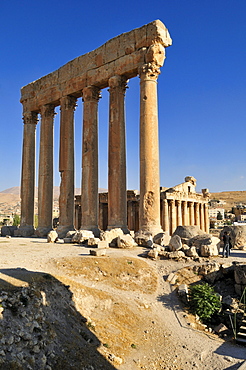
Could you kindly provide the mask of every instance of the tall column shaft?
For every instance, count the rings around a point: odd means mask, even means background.
[[[204,205],[204,212],[205,228],[205,232],[208,233],[209,233],[209,225],[210,227],[209,220],[208,209],[208,205],[206,202]]]
[[[172,235],[176,229],[177,225],[177,214],[176,209],[175,200],[171,200],[170,203],[170,208],[171,224],[171,230],[170,235]]]
[[[200,207],[200,229],[204,231],[205,231],[205,225],[204,227],[205,222],[204,217],[204,207],[203,203],[201,203],[199,209]]]
[[[82,177],[81,198],[82,212],[81,229],[90,230],[94,232],[95,236],[99,236],[98,219],[98,141],[98,103],[100,95],[100,89],[94,86],[90,86],[83,89],[83,127],[82,150]]]
[[[155,64],[149,63],[142,66],[139,71],[140,79],[140,231],[149,232],[154,235],[162,231],[160,223],[160,196],[159,161],[158,123],[157,81],[157,78],[160,72],[158,67]]]
[[[189,208],[190,224],[192,226],[194,226],[194,202],[190,202],[189,204]]]
[[[182,204],[183,211],[182,209],[183,224],[184,226],[188,226],[189,225],[188,214],[188,206],[187,201],[183,201]]]
[[[182,224],[182,211],[181,204],[181,200],[177,200],[177,226],[181,226]]]
[[[58,233],[60,237],[64,237],[68,231],[74,229],[74,112],[77,99],[71,96],[61,97],[60,106],[61,111],[60,118],[60,140],[59,163],[59,169],[61,177],[59,204],[59,222]]]
[[[115,76],[109,79],[109,91],[110,95],[109,110],[109,126],[108,171],[108,229],[117,228],[121,228],[123,231],[128,232],[127,223],[127,200],[126,177],[126,150],[125,127],[125,101],[126,79],[122,76]]]
[[[21,228],[26,227],[30,227],[30,234],[31,236],[34,230],[33,226],[34,220],[34,208],[35,186],[35,174],[36,142],[36,135],[37,113],[33,112],[29,112],[24,114],[23,118],[24,122],[23,147],[22,158],[21,192]]]
[[[38,193],[38,227],[36,231],[39,236],[46,236],[48,232],[52,229],[53,209],[53,150],[54,114],[55,114],[54,110],[55,106],[53,105],[46,105],[41,108],[41,118],[40,141],[39,168]]]
[[[164,231],[169,233],[170,232],[169,227],[169,216],[168,207],[168,203],[167,199],[163,199],[163,229]]]
[[[199,228],[200,226],[200,220],[199,207],[199,203],[195,202],[194,204],[195,220],[194,219],[195,225],[197,225]]]

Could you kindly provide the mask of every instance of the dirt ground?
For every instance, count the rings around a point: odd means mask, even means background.
[[[1,237],[0,242],[0,288],[5,291],[17,287],[27,286],[30,282],[27,277],[31,271],[49,274],[70,289],[75,309],[83,319],[87,320],[87,326],[98,341],[97,351],[103,360],[98,369],[94,367],[81,367],[82,370],[114,369],[127,370],[135,370],[142,369],[149,370],[170,369],[188,370],[193,369],[210,370],[239,369],[246,358],[246,347],[237,345],[232,342],[226,342],[212,334],[199,331],[192,328],[186,316],[182,310],[176,293],[173,288],[166,280],[169,274],[195,262],[177,262],[169,260],[158,260],[154,261],[143,257],[144,248],[124,249],[107,249],[106,256],[98,257],[91,256],[88,248],[73,244],[48,244],[45,239],[27,238],[9,238]],[[235,260],[245,262],[246,251],[233,251],[227,262]],[[222,263],[226,260],[218,257],[212,260]],[[102,363],[109,363],[108,367]]]

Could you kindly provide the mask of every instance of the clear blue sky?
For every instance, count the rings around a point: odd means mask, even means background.
[[[20,185],[22,141],[22,107],[19,101],[21,87],[55,70],[72,59],[98,47],[111,38],[157,19],[161,20],[169,30],[174,43],[166,51],[166,60],[158,81],[159,103],[160,152],[160,184],[169,187],[182,183],[185,176],[194,176],[197,180],[197,191],[208,187],[212,192],[230,190],[246,190],[246,0],[240,0],[177,0],[153,2],[145,0],[104,1],[8,0],[0,0],[0,181],[0,191],[10,187]],[[127,146],[127,176],[129,189],[139,189],[139,78],[130,80],[126,96]],[[99,104],[100,168],[100,187],[107,188],[107,137],[108,115],[108,91],[104,90]],[[81,177],[81,148],[82,104],[80,100],[75,114],[76,140],[76,187],[80,187]],[[57,157],[58,149],[59,114],[55,118],[55,185],[59,185],[59,177]],[[37,130],[37,139],[39,135],[39,124]]]

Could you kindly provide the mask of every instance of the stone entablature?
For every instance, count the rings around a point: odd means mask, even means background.
[[[95,235],[99,234],[98,221],[99,204],[96,195],[98,188],[98,104],[101,89],[109,87],[109,135],[108,158],[108,229],[119,228],[128,233],[127,224],[126,163],[125,124],[125,96],[128,79],[139,75],[140,85],[140,190],[139,213],[139,231],[148,232],[154,235],[162,231],[160,220],[158,109],[157,80],[165,59],[165,49],[172,42],[167,29],[161,21],[157,20],[142,27],[113,38],[97,49],[73,60],[52,73],[37,80],[22,88],[21,93],[21,101],[23,109],[24,130],[21,187],[21,225],[19,235],[33,234],[36,147],[36,126],[40,115],[41,119],[38,185],[39,191],[38,206],[39,222],[36,234],[43,237],[52,227],[53,167],[54,118],[56,106],[60,106],[59,172],[61,177],[59,207],[59,224],[58,231],[59,237],[64,237],[67,231],[74,228],[74,114],[78,97],[82,98],[83,104],[82,172],[81,201],[83,205],[83,211],[81,215],[81,228],[93,231]]]
[[[139,67],[147,63],[153,63],[159,67],[163,65],[165,54],[165,47],[171,46],[172,42],[167,29],[159,19],[155,21],[126,33],[124,33],[110,40],[103,45],[93,51],[78,57],[51,73],[25,86],[21,90],[21,102],[24,106],[24,112],[29,111],[39,112],[42,106],[48,104],[60,105],[60,100],[62,96],[72,95],[76,97],[81,97],[81,91],[88,86],[96,86],[102,89],[108,87],[110,78],[117,75],[124,76],[128,79],[135,77],[139,74]]]

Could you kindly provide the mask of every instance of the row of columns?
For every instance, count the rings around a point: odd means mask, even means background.
[[[196,225],[202,230],[209,233],[209,226],[208,207],[207,203],[203,203],[194,201],[189,201],[173,200],[162,199],[162,222],[163,230],[169,232],[171,236],[178,226],[184,225],[187,226],[191,225],[192,226]]]
[[[35,130],[39,113],[41,114],[40,153],[39,161],[38,226],[37,232],[46,233],[52,226],[53,194],[53,140],[55,107],[52,103],[41,107],[39,112],[26,112],[24,108],[24,128],[21,193],[22,202],[21,227],[33,227],[34,209],[35,151]],[[155,234],[161,231],[160,216],[158,125],[157,104],[157,77],[160,72],[156,65],[152,63],[144,64],[139,70],[140,84],[140,217],[139,222],[141,231],[147,231]],[[108,152],[108,229],[119,227],[126,233],[127,231],[126,154],[125,123],[125,93],[127,85],[127,80],[125,76],[116,75],[109,79],[109,129]],[[82,192],[81,196],[82,212],[81,228],[92,230],[96,235],[99,231],[98,224],[98,104],[100,96],[100,88],[96,86],[87,86],[81,93],[83,101],[82,176]],[[70,230],[74,228],[74,113],[77,99],[73,96],[65,96],[60,99],[60,135],[59,168],[61,178],[59,206],[60,210],[58,234],[62,237]]]

